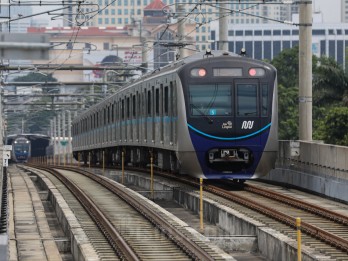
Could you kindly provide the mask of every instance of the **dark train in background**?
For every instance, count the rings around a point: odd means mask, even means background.
[[[31,156],[31,145],[30,141],[26,138],[21,136],[16,137],[18,138],[13,139],[12,143],[11,162],[20,163],[27,163]]]
[[[118,92],[92,107],[74,119],[72,128],[74,157],[87,163],[90,157],[92,164],[102,164],[104,153],[106,165],[120,165],[124,151],[126,165],[148,166],[152,154],[155,165],[159,168],[173,172],[187,174],[198,178],[215,179],[232,179],[243,182],[247,179],[257,178],[266,174],[274,167],[278,145],[277,76],[276,69],[271,65],[264,62],[227,52],[213,51],[194,55],[147,74],[121,88]]]

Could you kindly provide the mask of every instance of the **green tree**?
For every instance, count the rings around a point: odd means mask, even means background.
[[[333,130],[330,130],[333,126],[334,119],[330,118],[330,112],[335,112],[336,107],[340,107],[348,104],[348,79],[342,68],[334,59],[325,57],[318,58],[313,55],[313,138],[323,140],[335,144],[343,144],[346,138],[341,135],[337,135],[338,139],[334,140]],[[278,82],[279,86],[278,90],[279,106],[279,139],[298,139],[298,124],[299,120],[298,111],[298,97],[299,93],[298,84],[299,75],[298,70],[299,66],[298,53],[298,46],[291,49],[285,49],[276,57],[271,62],[276,68],[278,72]],[[344,120],[344,112],[340,111],[339,117]],[[344,124],[340,127],[343,128],[343,132],[348,130]],[[328,121],[329,117],[332,121]]]
[[[32,72],[33,73],[26,74],[28,75],[18,77],[13,80],[15,82],[57,82],[57,79],[52,76],[52,74],[44,75],[44,74]],[[59,89],[57,87],[53,86],[49,86],[41,85],[43,93],[48,93],[46,92],[55,93],[59,93]]]
[[[348,80],[342,67],[332,58],[324,57],[320,57],[315,70],[313,74],[313,101],[314,105],[318,106],[322,106],[337,105],[341,103],[346,103],[348,100]]]
[[[325,128],[323,132],[323,139],[325,143],[332,144],[347,146],[348,146],[348,108],[346,107],[333,107],[335,108],[330,109],[326,115],[324,122]]]
[[[298,56],[299,50],[298,46],[296,46],[290,49],[285,49],[276,56],[271,62],[272,65],[277,69],[278,83],[280,85],[284,86],[285,88],[298,86],[299,65],[299,61]]]
[[[278,95],[279,103],[278,108],[279,114],[278,112],[279,122],[279,139],[283,140],[298,139],[298,87],[289,87],[287,88],[282,85],[278,85]]]

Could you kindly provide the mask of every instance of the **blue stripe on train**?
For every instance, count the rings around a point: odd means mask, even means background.
[[[213,179],[235,178],[242,179],[248,179],[252,177],[258,165],[260,160],[269,135],[269,130],[270,124],[260,130],[251,135],[242,136],[245,137],[247,136],[251,138],[244,138],[238,137],[227,140],[207,138],[207,135],[202,136],[201,132],[198,132],[190,128],[189,129],[190,136],[198,159],[203,172],[207,179]],[[228,148],[231,147],[243,147],[249,149],[253,152],[254,160],[253,165],[244,172],[227,173],[221,172],[208,168],[206,163],[207,157],[207,151],[214,148]]]

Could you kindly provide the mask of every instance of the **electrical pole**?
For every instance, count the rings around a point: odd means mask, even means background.
[[[300,12],[299,21],[300,25],[299,32],[299,140],[310,141],[312,140],[312,0],[302,0],[299,2],[300,6],[299,8]]]
[[[226,13],[227,7],[227,3],[220,2],[219,15],[219,44],[218,49],[224,51],[228,51],[228,16]]]
[[[178,7],[178,36],[177,34],[178,41],[179,43],[185,41],[185,31],[184,33],[185,27],[185,9],[183,4],[179,4]],[[184,48],[185,46],[184,44],[179,50],[180,55],[180,59],[182,59],[186,57],[186,52]]]
[[[57,151],[56,143],[57,139],[57,132],[56,117],[54,117],[53,122],[53,156],[55,160],[55,156]]]

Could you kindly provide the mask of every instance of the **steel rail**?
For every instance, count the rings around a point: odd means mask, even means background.
[[[339,213],[321,207],[317,205],[315,205],[299,200],[295,198],[284,195],[252,185],[248,184],[244,185],[244,190],[252,192],[282,202],[297,208],[302,209],[309,212],[323,217],[348,226],[348,217]]]
[[[296,229],[296,218],[276,210],[268,207],[239,195],[236,193],[230,192],[212,185],[203,185],[204,190],[215,194],[232,201],[240,204],[247,207],[255,210],[267,216],[277,220],[290,226]],[[341,237],[335,235],[320,228],[303,221],[301,223],[301,230],[310,235],[325,242],[326,243],[348,253],[348,240]],[[331,220],[336,221],[345,225],[348,217],[339,214],[319,207],[319,206],[312,205],[310,208],[310,204],[305,203],[302,207],[298,206],[294,206],[305,210],[308,208],[309,212],[313,211],[314,214],[321,215],[326,215],[324,216]],[[174,177],[171,175],[166,173],[160,172],[160,175],[174,179],[182,181],[190,185],[199,188],[199,183],[191,178],[185,177]],[[293,205],[304,203],[294,198],[288,197],[289,201],[293,200],[297,202]],[[275,196],[276,192],[273,192],[272,199],[276,199]],[[320,208],[316,211],[315,210],[316,208]],[[327,214],[323,213],[327,212]]]
[[[119,255],[127,260],[134,261],[138,261],[140,260],[137,256],[134,251],[127,243],[116,229],[103,214],[95,203],[80,189],[72,182],[67,178],[62,175],[57,171],[51,168],[40,167],[35,165],[35,168],[41,169],[47,171],[59,179],[76,197],[80,202],[95,221],[110,243],[111,245]]]
[[[204,190],[212,193],[247,207],[255,210],[267,216],[279,221],[292,227],[296,229],[296,218],[276,210],[263,205],[254,201],[241,196],[236,193],[224,190],[215,186],[211,185],[203,185]],[[348,253],[348,240],[341,237],[335,235],[320,228],[303,221],[301,223],[301,230],[309,235],[321,240],[326,243]],[[313,211],[313,213],[318,212],[317,215],[325,215],[325,217],[334,221],[338,220],[339,223],[343,223],[345,226],[345,220],[348,218],[337,213],[331,212],[322,208],[316,212],[315,209],[318,206],[312,205],[312,208],[308,208],[308,212]],[[183,182],[194,187],[199,187],[199,182],[189,177],[177,177],[164,172],[157,171],[157,174],[165,177]],[[140,171],[144,171],[144,169],[130,168],[136,170]],[[335,214],[336,217],[329,218],[331,214]],[[306,210],[305,206],[301,207],[299,206],[297,207]],[[274,194],[271,199],[276,199]],[[329,214],[323,214],[325,210]],[[297,204],[302,202],[297,200]],[[292,200],[296,200],[289,197],[288,198]],[[345,219],[339,217],[341,216]]]
[[[172,224],[162,217],[158,215],[155,211],[149,208],[129,195],[124,190],[116,188],[114,182],[105,177],[93,174],[87,171],[74,168],[64,167],[59,167],[59,168],[77,172],[90,178],[104,186],[111,191],[121,198],[129,204],[135,209],[143,215],[151,222],[158,227],[161,231],[178,244],[178,246],[191,256],[193,258],[197,260],[213,261],[215,259],[210,256],[207,252],[196,244],[196,243],[189,239],[182,233],[175,228]]]
[[[265,215],[277,220],[290,226],[296,229],[296,218],[276,210],[263,205],[254,201],[241,196],[236,193],[226,191],[217,187],[208,185],[204,187],[204,189],[222,197],[238,203],[245,206],[253,209]],[[320,228],[303,221],[301,223],[301,230],[312,236],[321,240],[348,253],[348,240],[341,237],[335,235]]]

